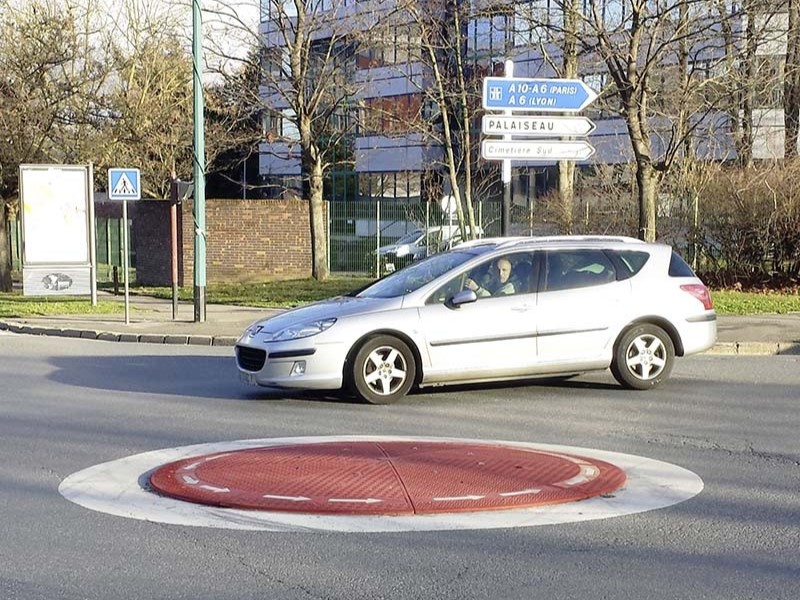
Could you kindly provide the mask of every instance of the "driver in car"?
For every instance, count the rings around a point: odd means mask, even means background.
[[[495,267],[495,275],[489,283],[482,285],[470,278],[466,279],[465,284],[465,289],[470,289],[474,291],[478,297],[496,296],[514,294],[515,290],[514,283],[510,280],[512,268],[509,260],[503,257],[497,260]]]

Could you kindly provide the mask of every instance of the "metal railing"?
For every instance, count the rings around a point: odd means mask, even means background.
[[[394,243],[407,234],[420,229],[429,232],[437,228],[453,232],[459,225],[454,215],[450,215],[441,210],[438,204],[426,203],[411,203],[404,201],[377,200],[377,201],[329,202],[329,260],[331,273],[383,275],[378,249],[382,246]],[[474,205],[476,225],[482,237],[500,235],[500,225],[501,207],[499,202],[479,202]],[[437,241],[428,239],[427,253],[441,251],[441,239]]]

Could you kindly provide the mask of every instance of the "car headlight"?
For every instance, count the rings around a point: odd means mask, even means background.
[[[255,323],[249,327],[244,331],[243,337],[253,337],[260,333],[263,330],[264,326],[259,323]]]
[[[330,328],[336,322],[336,318],[330,318],[293,325],[277,332],[272,335],[271,341],[285,341],[310,337],[318,334]]]
[[[399,258],[403,257],[409,254],[410,249],[409,246],[404,244],[398,247],[397,248],[395,252],[396,256]]]

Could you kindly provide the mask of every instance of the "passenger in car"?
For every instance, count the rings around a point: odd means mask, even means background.
[[[465,282],[465,288],[473,290],[478,297],[496,296],[514,294],[515,290],[514,283],[510,280],[512,268],[511,263],[507,258],[504,257],[497,260],[495,266],[496,274],[488,284],[480,285],[471,278],[467,278]]]

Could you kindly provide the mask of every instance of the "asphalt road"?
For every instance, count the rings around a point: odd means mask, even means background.
[[[0,334],[0,599],[34,599],[369,599],[466,598],[529,599],[798,599],[800,585],[800,356],[747,357],[701,356],[679,361],[670,381],[661,389],[642,393],[622,391],[607,373],[584,376],[564,383],[463,387],[414,394],[400,404],[385,407],[354,404],[321,394],[288,394],[247,387],[238,381],[230,348],[131,344]],[[251,532],[168,525],[105,515],[68,502],[56,491],[61,481],[74,472],[96,464],[155,449],[226,440],[333,434],[417,435],[506,440],[578,446],[639,455],[680,465],[702,477],[706,487],[698,496],[669,508],[605,520],[515,529],[390,534]]]

